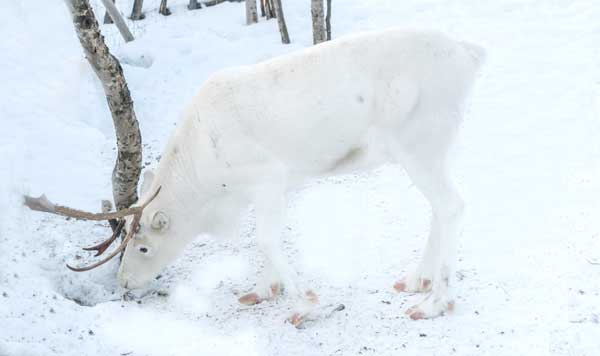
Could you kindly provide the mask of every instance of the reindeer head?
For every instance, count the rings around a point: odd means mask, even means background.
[[[123,233],[124,237],[118,247],[102,260],[87,266],[80,267],[66,266],[71,270],[77,272],[88,271],[102,265],[124,251],[118,274],[118,279],[123,287],[136,288],[153,279],[166,264],[173,260],[177,253],[165,243],[167,234],[170,230],[170,217],[155,204],[151,204],[160,192],[161,186],[157,187],[153,192],[148,192],[149,175],[146,173],[142,190],[142,203],[116,212],[98,213],[92,213],[70,208],[52,203],[43,195],[37,198],[25,196],[24,204],[33,210],[86,220],[109,220],[113,229],[113,235],[106,240],[96,245],[83,249],[90,251],[96,251],[96,256],[102,255],[115,240]],[[157,253],[160,249],[161,253]]]
[[[147,206],[142,213],[133,238],[129,241],[122,258],[117,277],[121,285],[126,288],[137,288],[150,281],[170,262],[177,256],[177,252],[172,244],[174,239],[172,237],[175,233],[172,228],[170,212],[164,210],[159,197],[155,203]],[[142,201],[145,197],[152,193],[152,185],[153,175],[151,171],[146,171],[141,190]],[[133,223],[134,217],[130,216],[125,218],[126,224]]]
[[[121,285],[126,288],[137,288],[150,281],[173,259],[170,251],[172,250],[167,242],[171,240],[168,236],[170,232],[170,218],[165,212],[154,209],[150,206],[142,213],[132,238],[127,243],[121,262],[117,276]],[[125,225],[132,226],[136,217],[125,217]]]

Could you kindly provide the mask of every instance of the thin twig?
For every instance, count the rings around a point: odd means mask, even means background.
[[[597,260],[599,259],[589,259],[588,257],[587,261],[589,264],[594,265],[600,265],[600,261]]]

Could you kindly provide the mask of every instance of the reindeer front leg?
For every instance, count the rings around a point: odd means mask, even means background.
[[[280,235],[282,229],[285,211],[285,206],[284,197],[279,190],[276,192],[261,188],[255,199],[256,230],[257,244],[265,259],[265,263],[263,272],[263,276],[253,292],[243,296],[238,300],[243,304],[250,305],[257,304],[264,301],[273,299],[279,295],[285,283],[287,290],[293,292],[297,289],[294,283],[293,272],[288,263],[282,251]]]
[[[298,279],[296,273],[288,262],[281,245],[281,234],[284,224],[286,208],[285,189],[270,185],[267,187],[261,188],[255,199],[256,232],[258,246],[265,258],[263,277],[253,292],[242,296],[239,300],[241,304],[251,305],[276,298],[285,288],[286,294],[294,300],[295,311],[288,320],[296,326],[301,323],[303,318],[318,301],[316,294],[311,291],[303,291],[297,284]]]

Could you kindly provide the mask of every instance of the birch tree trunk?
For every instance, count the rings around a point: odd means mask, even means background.
[[[168,9],[167,4],[167,0],[161,0],[161,2],[159,8],[159,13],[165,16],[169,16],[171,13],[170,9]]]
[[[257,5],[256,0],[245,0],[246,17],[246,21],[247,25],[250,25],[258,22],[257,7]]]
[[[312,30],[313,28],[313,43],[316,44],[326,41],[325,26],[324,11],[323,4],[323,0],[311,0]]]
[[[326,23],[326,32],[327,38],[326,38],[328,41],[331,40],[331,16],[332,0],[327,0],[327,9],[325,21]]]
[[[130,19],[134,21],[141,20],[145,18],[145,16],[142,12],[143,4],[143,0],[134,0],[132,11],[130,18]]]
[[[266,16],[265,7],[265,0],[259,0],[260,3],[261,17],[265,17]]]
[[[186,7],[190,10],[201,9],[201,4],[197,1],[199,0],[190,0],[188,6]]]
[[[281,0],[273,0],[273,4],[275,9],[275,12],[277,19],[280,32],[283,45],[284,44],[289,44],[290,42],[289,36],[286,23],[285,20],[282,7]]]
[[[98,23],[88,0],[65,0],[70,11],[76,32],[87,59],[103,86],[115,129],[118,153],[112,177],[113,196],[117,210],[128,207],[137,201],[137,186],[142,166],[142,156],[141,135],[133,106],[133,102],[119,62],[109,51],[100,32]]]

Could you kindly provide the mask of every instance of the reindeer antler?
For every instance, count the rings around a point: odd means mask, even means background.
[[[135,214],[132,222],[131,227],[126,236],[121,243],[120,246],[105,258],[104,259],[90,265],[82,267],[73,267],[68,264],[66,266],[71,270],[75,272],[81,272],[88,271],[95,268],[100,266],[109,261],[118,254],[125,249],[128,243],[137,231],[136,227],[139,223],[141,216],[141,212]]]
[[[28,196],[24,196],[24,204],[32,210],[80,219],[97,221],[102,220],[119,219],[118,223],[113,232],[112,236],[106,240],[94,246],[83,248],[85,250],[93,250],[97,251],[96,256],[101,255],[116,239],[120,234],[125,225],[125,221],[124,217],[132,215],[134,216],[128,232],[118,248],[108,256],[102,260],[88,266],[82,267],[73,267],[67,264],[67,267],[71,270],[77,272],[87,271],[95,268],[109,261],[119,253],[125,249],[128,243],[137,231],[143,210],[153,201],[162,188],[159,186],[154,194],[145,202],[141,205],[122,209],[116,212],[92,213],[55,204],[49,201],[44,194],[37,198]]]
[[[40,197],[35,198],[25,195],[24,198],[24,204],[32,210],[70,217],[78,219],[99,221],[103,220],[118,219],[141,212],[145,206],[136,206],[123,209],[116,212],[92,213],[55,204],[49,201],[43,193]],[[155,196],[160,192],[160,186],[146,204],[153,200]]]
[[[83,250],[90,251],[97,251],[94,257],[101,255],[115,240],[120,235],[125,223],[125,219],[120,219],[115,228],[111,237],[104,241],[96,245],[88,247],[84,247]]]

